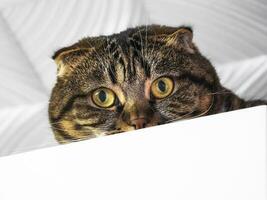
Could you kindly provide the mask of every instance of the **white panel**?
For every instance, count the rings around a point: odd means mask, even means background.
[[[174,200],[180,199],[185,200],[266,200],[266,155],[266,121],[266,105],[237,111],[154,127],[132,132],[99,138],[67,145],[39,150],[17,155],[0,158],[0,200],[9,200],[25,199],[29,200],[66,199],[64,200],[82,199],[105,200],[109,199],[124,200],[148,199],[159,200],[165,199]]]

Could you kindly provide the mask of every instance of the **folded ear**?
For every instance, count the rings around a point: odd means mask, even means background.
[[[192,54],[196,52],[197,49],[194,47],[193,40],[193,32],[191,28],[185,27],[181,27],[183,28],[178,28],[175,32],[167,36],[166,40],[166,44],[169,46],[172,46],[179,49]]]
[[[157,38],[157,40],[163,41],[167,46],[171,46],[185,52],[193,54],[194,53],[198,51],[194,44],[193,43],[193,32],[191,28],[189,27],[184,26],[178,27],[171,27],[165,26],[153,25],[151,26],[150,27],[150,33],[152,33],[152,36]]]
[[[72,46],[63,48],[56,51],[52,57],[57,65],[57,75],[59,78],[64,77],[70,75],[73,70],[83,61],[87,58],[88,58],[89,54],[92,52],[93,48],[81,48],[74,45]]]

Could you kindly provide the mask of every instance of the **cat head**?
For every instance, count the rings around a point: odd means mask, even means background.
[[[58,50],[53,57],[57,65],[57,82],[52,91],[49,108],[49,115],[52,128],[58,141],[62,143],[103,135],[107,135],[136,129],[148,127],[194,116],[201,115],[211,112],[214,99],[210,94],[216,90],[220,85],[216,72],[208,60],[202,56],[193,42],[193,33],[190,27],[172,27],[152,25],[133,28],[114,35],[85,38],[70,46]]]

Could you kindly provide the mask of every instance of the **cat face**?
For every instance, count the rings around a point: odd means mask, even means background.
[[[148,127],[190,117],[204,115],[212,111],[214,100],[212,94],[220,85],[215,71],[207,59],[202,56],[192,42],[193,35],[191,29],[186,27],[175,28],[163,26],[152,25],[150,26],[133,28],[120,33],[109,36],[102,36],[90,38],[86,38],[71,46],[61,49],[55,53],[54,58],[58,66],[57,82],[52,92],[49,108],[50,121],[57,140],[62,143],[104,135]]]

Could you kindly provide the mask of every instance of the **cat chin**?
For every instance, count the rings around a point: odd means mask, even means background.
[[[120,131],[125,132],[135,130],[133,126],[130,126],[126,123],[122,121],[118,123],[117,127]]]

